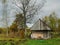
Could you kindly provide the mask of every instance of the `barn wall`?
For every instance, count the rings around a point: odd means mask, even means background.
[[[41,32],[33,32],[31,35],[32,40],[33,38],[40,39],[38,38],[43,38],[43,33]]]
[[[50,33],[48,32],[34,32],[31,34],[31,38],[34,39],[46,39],[51,38]]]

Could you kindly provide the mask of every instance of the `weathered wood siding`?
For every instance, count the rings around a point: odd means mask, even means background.
[[[43,33],[41,32],[35,32],[31,34],[31,38],[34,39],[35,38],[36,39],[43,38]]]
[[[31,34],[31,38],[34,39],[46,39],[51,38],[51,36],[49,32],[34,32]]]

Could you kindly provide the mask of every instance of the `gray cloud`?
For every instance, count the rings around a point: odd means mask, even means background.
[[[43,17],[47,15],[48,16],[51,12],[55,11],[60,19],[60,0],[45,0],[47,1],[43,8],[41,10],[38,16],[35,16],[34,21],[38,20],[38,19]],[[8,0],[8,13],[9,17],[12,17],[8,19],[10,20],[9,24],[11,24],[15,18],[13,16],[18,12],[19,12],[19,10],[13,3],[12,5],[12,0]],[[2,17],[2,2],[1,1],[3,0],[0,0],[0,20]],[[0,21],[0,25],[1,27],[3,23]],[[30,26],[30,24],[27,25]],[[39,1],[38,0],[38,2],[39,2]],[[17,12],[16,11],[17,9]],[[33,23],[34,23],[34,22],[33,21]]]

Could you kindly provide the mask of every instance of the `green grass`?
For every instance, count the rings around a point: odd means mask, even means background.
[[[60,45],[60,38],[56,38],[54,39],[42,40],[35,40],[29,39],[25,41],[7,41],[9,40],[5,41],[0,41],[0,45]]]
[[[55,39],[57,38],[53,39],[45,40],[29,40],[23,44],[21,45],[60,45],[60,38]]]

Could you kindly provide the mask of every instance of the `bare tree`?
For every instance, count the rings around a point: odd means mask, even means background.
[[[15,3],[14,4],[19,8],[21,13],[24,15],[24,20],[25,18],[24,23],[24,30],[25,28],[26,29],[26,21],[29,19],[33,18],[33,16],[37,14],[44,5],[45,4],[45,0],[14,0]],[[26,30],[25,31],[25,35],[26,34]],[[40,1],[42,2],[39,2]]]

